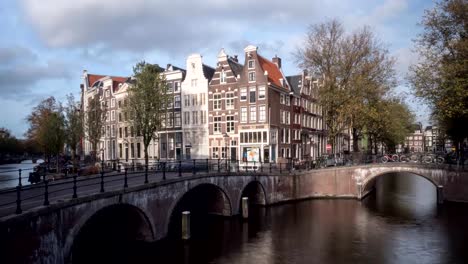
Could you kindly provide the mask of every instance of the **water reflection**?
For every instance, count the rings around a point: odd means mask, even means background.
[[[409,175],[388,175],[377,180],[377,191],[362,202],[354,200],[312,200],[266,208],[253,208],[249,214],[251,216],[247,222],[237,218],[208,217],[196,219],[192,224],[193,238],[188,242],[183,242],[176,238],[169,238],[153,243],[134,243],[130,249],[117,251],[122,255],[118,260],[129,263],[319,263],[468,263],[468,233],[466,225],[468,221],[468,207],[464,204],[446,204],[442,207],[437,208],[435,187],[425,179]]]

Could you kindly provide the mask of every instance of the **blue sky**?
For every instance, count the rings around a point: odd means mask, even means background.
[[[412,51],[412,41],[421,29],[417,24],[421,20],[424,10],[430,8],[435,4],[430,0],[357,0],[353,1],[337,0],[235,0],[204,0],[196,1],[174,0],[169,1],[149,0],[77,0],[73,1],[57,0],[2,0],[0,4],[0,24],[2,28],[0,36],[0,127],[7,127],[18,137],[22,137],[28,126],[25,119],[32,109],[40,100],[52,95],[65,102],[65,95],[71,93],[78,97],[82,71],[105,75],[130,76],[134,63],[143,60],[164,66],[168,63],[185,68],[185,58],[192,53],[201,53],[207,65],[215,65],[216,55],[222,47],[229,55],[242,54],[244,46],[251,44],[259,46],[259,53],[268,58],[277,55],[283,59],[283,70],[287,75],[299,73],[292,54],[300,44],[308,25],[325,21],[331,18],[339,18],[349,31],[368,24],[397,60],[396,69],[402,80],[397,91],[405,96],[415,112],[419,121],[428,124],[427,108],[413,98],[403,79],[409,65],[418,59]]]

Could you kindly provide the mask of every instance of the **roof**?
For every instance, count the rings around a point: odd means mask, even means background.
[[[300,84],[301,86],[302,84],[302,75],[295,75],[293,76],[287,76],[286,78],[293,91],[298,94],[300,94],[301,90]]]
[[[227,61],[235,77],[237,78],[237,76],[241,74],[243,67],[242,65],[235,61],[231,58],[227,58],[229,59]]]
[[[202,67],[203,65],[202,69],[203,67],[203,73],[205,77],[206,78],[207,78],[209,82],[212,78],[215,72],[215,69],[207,65],[203,64]]]
[[[88,87],[92,86],[95,82],[103,78],[108,77],[107,75],[99,75],[93,74],[89,74],[87,75],[88,81]],[[127,79],[127,77],[109,76],[113,81],[113,85],[114,87],[120,83],[124,83]]]
[[[272,62],[266,59],[259,55],[258,56],[258,60],[261,66],[264,71],[267,71],[268,75],[268,81],[274,84],[279,87],[283,87],[283,86],[280,80],[284,78],[283,75],[277,66]]]

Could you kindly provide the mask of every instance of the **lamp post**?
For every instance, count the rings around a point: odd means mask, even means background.
[[[101,170],[105,169],[104,168],[104,148],[101,148],[100,151],[102,153],[101,158]]]
[[[223,133],[223,137],[225,142],[225,152],[226,150],[225,158],[227,159],[229,158],[228,153],[229,141],[230,137],[229,136],[227,133]]]
[[[128,162],[128,140],[125,138],[124,137],[123,141],[125,149],[125,161]]]

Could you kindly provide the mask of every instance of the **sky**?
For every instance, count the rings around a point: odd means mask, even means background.
[[[204,62],[209,65],[215,65],[217,52],[223,47],[229,55],[242,55],[245,47],[250,44],[258,46],[258,53],[270,59],[276,55],[282,58],[283,72],[287,75],[297,74],[301,71],[296,65],[293,53],[301,44],[309,26],[335,18],[339,19],[349,32],[365,25],[369,26],[397,60],[396,68],[400,81],[397,92],[406,98],[418,121],[428,126],[428,108],[415,99],[404,79],[409,65],[417,61],[413,40],[421,30],[419,23],[425,10],[434,7],[433,0],[235,0],[201,0],[197,1],[175,0],[166,1],[156,0],[40,0],[1,0],[0,6],[0,126],[11,130],[15,136],[22,138],[28,127],[26,117],[41,100],[53,95],[63,103],[70,92],[79,98],[82,71],[86,69],[90,73],[117,76],[129,76],[132,72],[132,66],[142,60],[164,66],[169,63],[184,68],[186,57],[193,53],[202,53]]]

